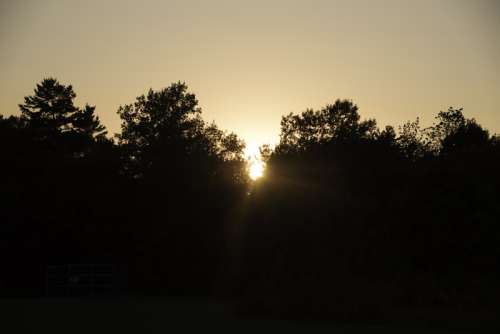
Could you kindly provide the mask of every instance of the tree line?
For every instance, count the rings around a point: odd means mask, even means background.
[[[307,315],[338,313],[377,313],[381,307],[431,307],[466,308],[497,307],[499,266],[500,216],[500,137],[490,133],[461,109],[452,108],[439,112],[433,125],[422,129],[418,118],[395,128],[390,126],[380,129],[374,119],[361,119],[357,106],[351,100],[337,100],[321,109],[282,116],[279,142],[275,147],[261,146],[261,156],[267,165],[264,178],[250,181],[244,156],[245,143],[237,136],[203,120],[196,96],[181,81],[140,96],[132,103],[118,108],[122,132],[110,138],[92,106],[76,107],[74,89],[51,78],[42,80],[20,106],[20,116],[0,117],[1,223],[1,257],[7,272],[0,280],[2,294],[35,294],[41,289],[40,266],[50,263],[101,262],[124,263],[129,269],[129,289],[140,293],[226,296],[243,299],[249,310]]]

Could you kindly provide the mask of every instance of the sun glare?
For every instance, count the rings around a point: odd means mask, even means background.
[[[252,143],[247,146],[245,150],[245,154],[247,158],[248,170],[249,177],[253,180],[257,180],[258,178],[262,177],[264,173],[265,165],[260,156],[259,145]]]
[[[250,162],[249,173],[250,178],[253,180],[255,180],[261,177],[262,177],[264,169],[264,164],[260,161],[256,161],[254,162]]]

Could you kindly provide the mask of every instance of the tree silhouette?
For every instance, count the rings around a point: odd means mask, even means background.
[[[373,139],[376,135],[377,130],[375,120],[372,119],[361,121],[358,112],[358,107],[350,101],[346,100],[336,100],[334,104],[331,104],[320,110],[316,111],[309,109],[298,115],[290,114],[282,118],[281,125],[280,143],[277,149],[279,151],[286,151],[292,149],[300,151],[305,150],[312,145],[328,143],[333,141],[338,142],[355,142],[367,139]]]
[[[117,137],[122,152],[123,170],[130,179],[135,181],[137,191],[141,195],[132,199],[141,209],[135,212],[135,220],[143,222],[144,228],[134,234],[142,253],[152,257],[162,254],[172,270],[167,272],[163,266],[154,267],[141,265],[142,270],[155,272],[149,278],[162,277],[173,286],[182,287],[194,281],[199,286],[209,285],[223,246],[222,237],[224,229],[224,207],[231,207],[244,192],[248,178],[245,172],[245,162],[243,158],[244,143],[233,133],[226,133],[213,124],[208,125],[203,121],[196,96],[188,91],[186,84],[178,82],[158,91],[149,90],[147,94],[137,97],[136,102],[119,108],[118,113],[122,121],[122,132]],[[186,254],[179,258],[174,255],[180,253]]]
[[[119,107],[122,130],[115,141],[107,138],[93,107],[76,108],[74,90],[49,77],[37,85],[34,94],[26,97],[19,117],[0,118],[0,248],[6,275],[0,276],[0,292],[7,286],[13,294],[41,292],[39,271],[46,263],[110,259],[129,267],[130,290],[141,293],[198,295],[214,293],[214,284],[246,306],[257,305],[256,312],[282,312],[290,316],[373,315],[377,308],[450,309],[498,308],[500,291],[497,287],[499,250],[500,138],[492,135],[475,120],[466,118],[461,108],[438,113],[435,124],[422,130],[418,119],[401,125],[398,132],[391,125],[379,130],[374,119],[363,120],[356,105],[350,100],[337,100],[321,109],[283,116],[279,143],[274,149],[265,145],[260,148],[261,159],[266,163],[266,175],[257,182],[250,182],[243,157],[244,143],[239,137],[203,120],[196,96],[181,81],[137,97],[134,103]]]
[[[122,121],[122,133],[118,135],[119,142],[126,151],[126,169],[135,177],[142,176],[146,173],[161,169],[191,169],[196,163],[210,164],[205,166],[210,169],[197,168],[201,171],[208,171],[215,172],[217,162],[242,161],[242,155],[245,144],[234,134],[226,134],[214,124],[207,126],[200,116],[201,110],[198,106],[198,102],[194,94],[188,92],[185,84],[179,82],[159,91],[150,90],[146,95],[138,96],[135,103],[119,107],[118,113]]]
[[[448,155],[454,153],[458,153],[468,151],[480,150],[488,146],[491,142],[490,136],[487,130],[485,130],[477,123],[475,119],[467,119],[463,114],[463,108],[455,109],[451,107],[446,112],[440,111],[435,119],[439,122],[426,129],[430,140],[430,144],[433,150],[439,154]]]
[[[399,148],[401,152],[404,156],[412,161],[422,158],[430,153],[429,142],[425,132],[420,126],[419,118],[412,122],[410,120],[399,127],[399,134],[396,140]]]
[[[467,285],[465,277],[480,275],[466,271],[491,272],[492,268],[477,260],[497,253],[495,245],[500,230],[491,223],[498,212],[491,203],[499,194],[489,182],[499,183],[494,171],[500,160],[493,150],[495,140],[473,120],[467,120],[459,109],[438,114],[438,123],[427,129],[420,129],[419,120],[401,125],[398,134],[391,125],[382,130],[377,129],[375,121],[362,121],[353,103],[338,101],[319,111],[307,110],[301,114],[282,117],[280,142],[274,151],[267,153],[267,176],[253,192],[254,204],[249,215],[250,226],[246,242],[248,247],[244,277],[258,277],[258,283],[248,284],[243,280],[241,288],[243,294],[253,295],[263,291],[282,309],[297,307],[297,313],[308,312],[307,299],[328,305],[328,300],[342,300],[344,307],[356,307],[361,303],[380,303],[389,296],[406,305],[452,305],[465,297],[444,286],[438,287],[444,297],[437,297],[428,293],[430,286],[438,284],[445,277],[456,276],[450,282]],[[466,290],[477,298],[482,298],[469,285]],[[480,235],[485,228],[493,233],[488,237]],[[398,277],[390,288],[383,283]],[[372,286],[368,291],[360,292],[365,286]],[[422,281],[415,285],[414,277]]]
[[[42,80],[35,89],[34,95],[25,97],[25,103],[19,105],[21,112],[22,118],[27,120],[28,124],[36,128],[42,128],[53,133],[60,133],[73,131],[92,137],[104,136],[105,132],[105,128],[100,123],[98,117],[94,115],[95,107],[87,105],[82,110],[73,105],[76,95],[71,85],[67,86],[62,85],[55,78],[48,78]]]
[[[464,127],[466,123],[466,119],[463,114],[462,109],[455,109],[451,107],[446,112],[440,111],[436,117],[438,123],[428,128],[427,132],[430,138],[432,147],[437,153],[442,148],[443,142],[448,136],[452,135]]]

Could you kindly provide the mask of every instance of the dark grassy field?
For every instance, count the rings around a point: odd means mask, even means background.
[[[443,322],[429,323],[416,321],[375,323],[299,321],[274,320],[251,317],[239,317],[235,315],[234,307],[227,303],[218,303],[203,299],[189,299],[130,297],[110,299],[0,299],[0,333],[180,333],[187,332],[199,333],[203,332],[226,333],[258,333],[262,331],[280,333],[416,333],[498,333],[491,326],[491,322],[475,321],[466,325]]]

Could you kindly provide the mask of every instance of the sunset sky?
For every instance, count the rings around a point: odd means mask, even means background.
[[[236,132],[249,143],[276,142],[281,116],[293,112],[300,112],[309,107],[320,108],[338,98],[350,98],[359,106],[362,117],[375,117],[381,126],[388,124],[398,125],[419,115],[424,126],[430,124],[437,112],[450,106],[464,107],[466,116],[475,118],[492,132],[500,132],[500,0],[417,0],[413,1],[335,0],[167,1],[88,0],[84,1],[0,0],[0,114],[19,114],[17,106],[43,77],[54,76],[63,84],[72,84],[78,96],[77,104],[97,105],[96,111],[111,134],[119,131],[118,106],[132,102],[150,88],[160,89],[176,81],[185,81],[199,99],[205,120],[214,121],[222,128]]]

